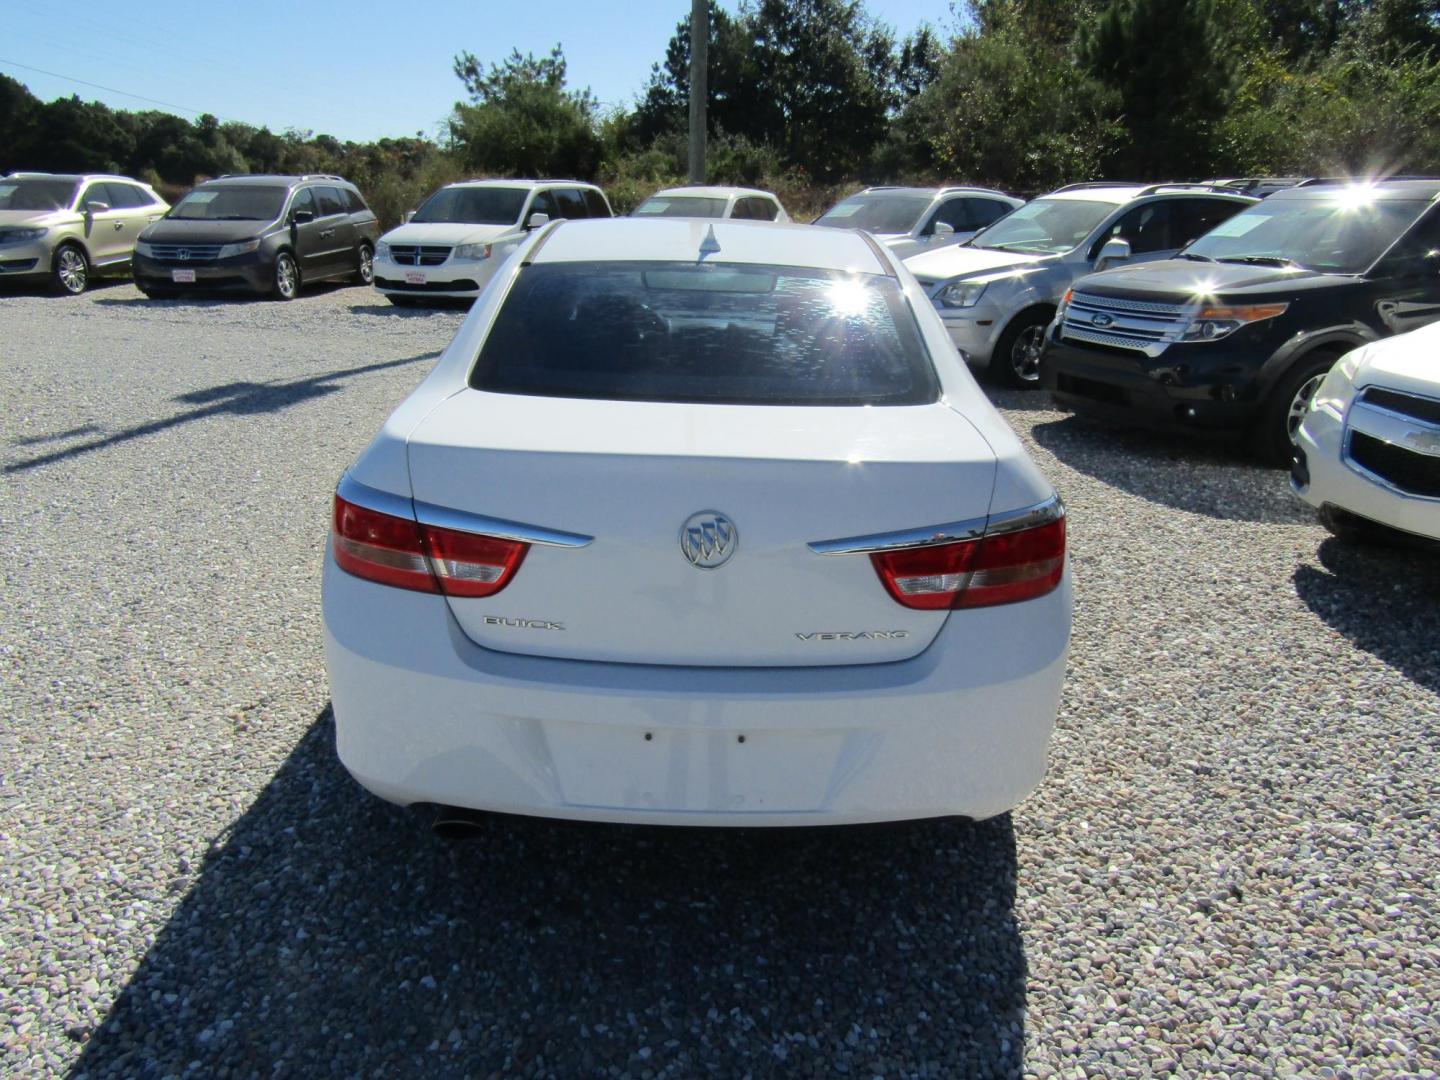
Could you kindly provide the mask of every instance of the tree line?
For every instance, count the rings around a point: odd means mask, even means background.
[[[708,113],[710,180],[770,187],[803,215],[857,182],[966,181],[1032,194],[1077,179],[1193,179],[1222,175],[1440,172],[1440,0],[963,0],[946,30],[926,25],[903,38],[867,13],[862,0],[751,0],[731,14],[711,1],[709,27]],[[436,139],[415,135],[359,144],[302,131],[274,132],[205,115],[193,121],[158,111],[122,111],[75,97],[42,103],[17,81],[0,75],[0,170],[120,171],[178,191],[204,177],[239,172],[337,172],[358,183],[387,224],[434,187],[465,175],[569,176],[602,182],[619,211],[684,174],[688,111],[689,19],[685,18],[632,105],[604,111],[589,90],[571,87],[561,46],[544,56],[513,54],[488,66],[466,51],[455,57],[454,71],[465,91]]]

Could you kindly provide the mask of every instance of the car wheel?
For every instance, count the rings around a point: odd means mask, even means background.
[[[1270,465],[1289,466],[1300,426],[1327,373],[1342,353],[1336,349],[1304,355],[1278,382],[1262,407],[1257,425],[1251,434],[1256,453]]]
[[[83,250],[78,245],[66,243],[60,246],[55,252],[52,269],[52,278],[54,286],[58,291],[70,295],[78,295],[84,292],[88,286],[90,275],[90,264]]]
[[[1018,389],[1037,389],[1039,385],[1039,362],[1046,329],[1053,316],[1051,312],[1042,309],[1020,314],[1006,329],[1000,337],[990,363],[990,371],[998,385]]]
[[[276,257],[273,274],[273,294],[275,298],[286,301],[295,299],[300,290],[300,276],[298,268],[292,255],[282,251]]]
[[[354,280],[363,285],[369,285],[373,283],[374,275],[374,249],[368,242],[362,242],[357,251],[358,267]]]
[[[1318,518],[1321,525],[1339,540],[1355,543],[1371,543],[1382,542],[1389,538],[1389,531],[1383,526],[1337,507],[1327,504],[1318,511]]]

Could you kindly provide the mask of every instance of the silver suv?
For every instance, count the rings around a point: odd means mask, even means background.
[[[128,270],[139,233],[166,213],[170,206],[149,186],[127,177],[104,174],[61,174],[22,172],[0,178],[0,280],[42,282],[48,278],[58,291],[71,295],[85,292],[93,277],[102,273]]]
[[[1164,259],[1259,199],[1220,186],[1173,184],[1131,185],[1103,182],[1071,184],[1022,206],[966,242],[905,258],[905,262],[931,299],[965,360],[1002,384],[1022,388],[1038,386],[1040,352],[1046,329],[1067,289],[1077,278],[1107,266]]]
[[[1023,200],[992,189],[963,186],[950,186],[934,188],[881,186],[867,188],[843,199],[814,222],[817,226],[865,230],[873,234],[902,258],[964,240],[1023,204]]]

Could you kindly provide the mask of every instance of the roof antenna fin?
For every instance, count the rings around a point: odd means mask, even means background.
[[[699,248],[700,258],[703,258],[708,255],[715,254],[721,251],[721,246],[715,234],[713,224],[709,226],[708,231]]]

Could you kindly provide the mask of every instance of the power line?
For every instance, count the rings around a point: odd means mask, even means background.
[[[69,76],[24,64],[0,57],[0,63],[27,70],[81,85],[132,98],[199,116],[202,111],[136,94]]]

